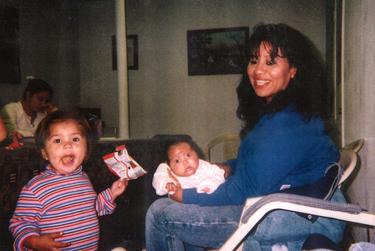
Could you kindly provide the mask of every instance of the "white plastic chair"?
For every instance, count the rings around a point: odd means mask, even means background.
[[[356,167],[357,166],[358,158],[357,153],[352,150],[348,148],[349,149],[344,149],[340,150],[340,157],[339,164],[344,168],[343,173],[340,180],[339,185],[340,187],[343,183],[343,182],[347,180],[350,176]]]
[[[240,143],[240,139],[238,133],[224,133],[226,134],[219,135],[210,140],[207,145],[205,151],[205,153],[208,159],[208,161],[213,162],[220,162],[231,159],[236,158],[238,149]],[[214,158],[218,155],[220,155],[220,158]]]
[[[356,140],[350,143],[349,143],[342,148],[345,149],[350,149],[357,153],[360,151],[363,146],[365,142],[366,141],[362,138],[357,140]]]
[[[375,214],[365,212],[357,205],[342,203],[337,203],[321,199],[318,199],[306,196],[283,193],[277,193],[266,196],[247,199],[243,210],[238,228],[224,244],[220,249],[221,251],[236,250],[242,250],[242,246],[241,243],[246,235],[249,233],[268,212],[275,210],[284,210],[331,218],[368,225],[375,226]],[[358,160],[357,153],[350,149],[342,149],[340,152],[340,158],[339,163],[344,170],[339,181],[336,185],[340,187],[347,178],[348,178],[355,168]]]
[[[315,215],[325,217],[361,224],[372,226],[375,226],[375,214],[364,211],[356,204],[338,203],[310,197],[284,193],[280,194],[276,193],[263,197],[248,199],[244,208],[241,218],[240,225],[238,228],[224,244],[220,249],[222,251],[236,250],[244,238],[268,212],[275,210],[284,210]]]

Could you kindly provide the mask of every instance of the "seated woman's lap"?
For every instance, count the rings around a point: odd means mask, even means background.
[[[160,242],[156,245],[160,248],[166,247],[170,250],[180,250],[182,243],[177,242],[184,242],[194,246],[207,247],[220,247],[230,235],[237,228],[243,206],[228,206],[202,207],[191,204],[185,204],[174,202],[167,198],[163,198],[156,201],[152,204],[147,213],[146,220],[146,241]],[[160,238],[165,238],[165,243]],[[159,239],[157,235],[160,234]]]

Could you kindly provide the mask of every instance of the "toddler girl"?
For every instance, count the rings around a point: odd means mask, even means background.
[[[43,157],[48,163],[46,170],[30,180],[26,186],[21,191],[14,214],[10,222],[10,229],[15,239],[14,250],[26,250],[30,249],[37,250],[98,250],[99,231],[98,216],[113,213],[115,206],[114,200],[125,191],[128,183],[119,180],[115,181],[112,186],[97,195],[92,186],[87,175],[82,171],[82,163],[88,156],[90,147],[88,133],[89,128],[87,122],[76,113],[57,111],[50,114],[39,124],[35,136],[36,143],[41,152]]]

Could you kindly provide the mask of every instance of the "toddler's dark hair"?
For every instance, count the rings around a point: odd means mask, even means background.
[[[47,139],[50,135],[50,129],[53,124],[59,123],[71,120],[76,122],[81,130],[82,135],[86,138],[87,143],[87,147],[86,160],[91,152],[92,139],[93,139],[91,130],[89,125],[86,119],[77,112],[73,111],[66,111],[58,110],[51,113],[46,116],[39,124],[35,133],[35,141],[36,145],[40,150],[45,148],[45,143]]]

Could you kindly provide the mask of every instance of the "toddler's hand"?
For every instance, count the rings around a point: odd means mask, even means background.
[[[111,187],[112,197],[113,195],[113,200],[114,200],[125,191],[128,184],[128,180],[123,180],[119,179],[114,182],[113,183]]]
[[[51,251],[49,250],[59,251],[61,247],[62,248],[70,246],[70,243],[66,243],[55,241],[56,238],[60,237],[64,234],[60,232],[61,233],[55,233],[47,234],[39,236],[30,236],[26,238],[24,242],[24,246],[30,248],[34,250],[45,251]]]

